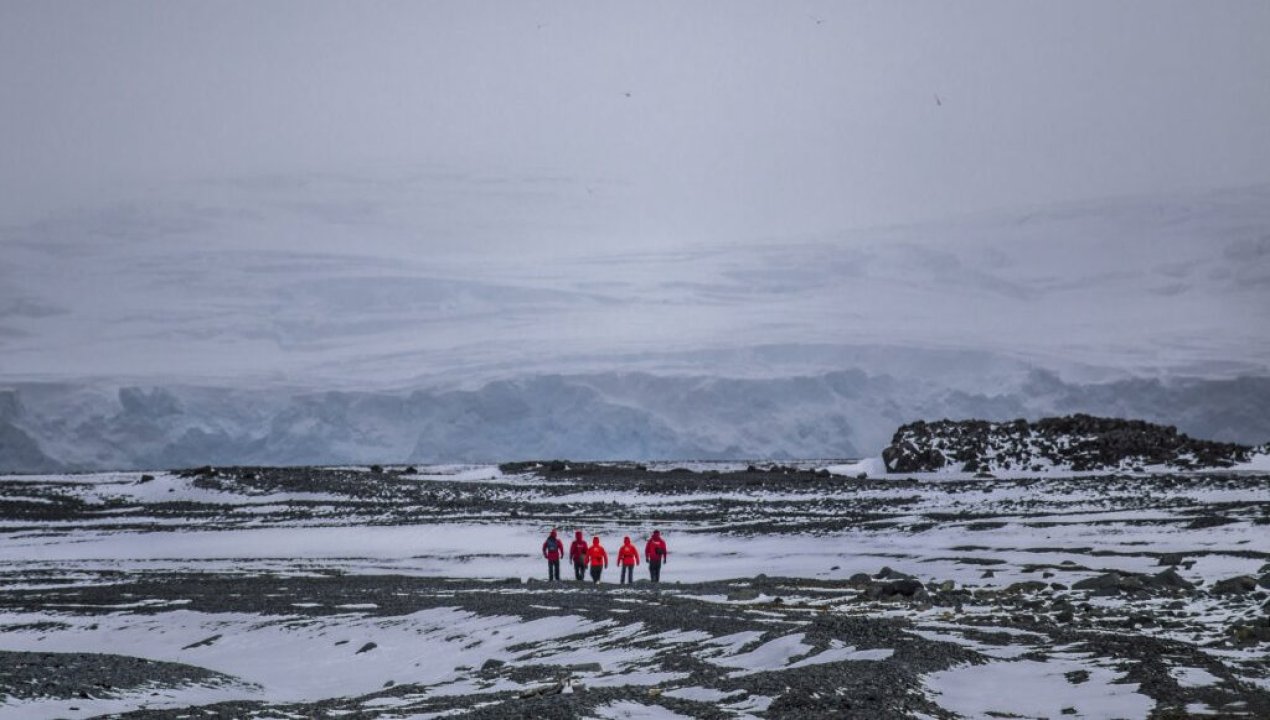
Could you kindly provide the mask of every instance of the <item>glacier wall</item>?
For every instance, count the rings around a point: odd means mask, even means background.
[[[473,389],[418,389],[407,391],[318,391],[300,388],[253,389],[179,385],[144,387],[78,383],[18,383],[0,390],[0,472],[159,468],[198,465],[477,462],[535,458],[610,459],[752,459],[839,458],[878,454],[898,426],[915,419],[968,418],[1000,420],[1082,412],[1168,423],[1195,437],[1257,445],[1270,439],[1270,378],[1198,379],[1129,379],[1098,383],[1069,382],[1052,373],[1033,370],[995,392],[976,392],[856,369],[801,376],[756,379],[621,373],[528,376],[490,382]]]

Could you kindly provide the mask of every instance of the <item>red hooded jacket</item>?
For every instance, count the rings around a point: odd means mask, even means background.
[[[661,563],[666,561],[668,557],[668,550],[665,542],[661,537],[659,531],[654,531],[645,548],[645,561],[652,563]]]
[[[581,531],[575,531],[575,540],[571,543],[569,556],[571,561],[576,564],[580,563],[585,565],[588,546]]]
[[[557,534],[554,529],[544,543],[542,551],[544,556],[551,561],[557,561],[562,557],[564,549],[562,542],[557,538]]]
[[[638,549],[631,543],[630,537],[626,537],[623,544],[618,552],[617,559],[618,566],[632,566],[640,564]]]
[[[595,537],[587,552],[588,565],[592,567],[601,566],[608,567],[609,562],[607,552],[600,544],[599,538]]]

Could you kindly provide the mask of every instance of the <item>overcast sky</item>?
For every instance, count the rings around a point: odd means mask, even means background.
[[[553,179],[556,193],[594,199],[585,233],[539,237],[538,243],[671,243],[781,237],[1081,198],[1239,185],[1270,180],[1270,2],[1244,2],[705,2],[61,2],[6,0],[0,8],[0,222],[25,223],[66,207],[143,199],[160,189],[211,178],[375,173],[384,167],[418,167],[471,179]]]
[[[1270,1],[767,2],[76,2],[0,0],[0,376],[315,377],[365,383],[474,367],[563,369],[583,357],[607,357],[624,369],[635,354],[819,343],[981,349],[1137,371],[1229,372],[1266,367],[1270,266]]]

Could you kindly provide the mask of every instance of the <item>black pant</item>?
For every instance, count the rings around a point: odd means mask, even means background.
[[[590,567],[590,571],[591,577],[593,582],[599,582],[603,568],[603,567],[599,565],[594,565]]]
[[[560,580],[560,559],[552,560],[548,559],[549,580]]]
[[[634,565],[622,565],[621,568],[620,584],[633,583],[633,575]]]
[[[648,564],[650,575],[650,580],[653,582],[659,582],[660,576],[661,562],[650,560]]]
[[[583,581],[586,573],[586,563],[583,561],[575,560],[573,564],[576,581]]]

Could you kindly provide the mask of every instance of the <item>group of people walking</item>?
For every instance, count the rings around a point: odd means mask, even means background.
[[[609,566],[609,557],[598,536],[593,538],[589,546],[583,537],[581,530],[575,532],[575,538],[569,549],[568,556],[573,565],[576,581],[584,581],[588,567],[592,582],[599,582],[603,571]],[[644,559],[648,566],[651,582],[660,582],[660,567],[668,561],[667,545],[658,530],[654,530],[644,549]],[[542,552],[548,563],[549,581],[560,581],[560,563],[564,555],[564,547],[557,530],[553,528],[543,545]],[[639,551],[627,535],[618,551],[616,560],[621,571],[620,584],[634,583],[634,567],[640,564]]]

